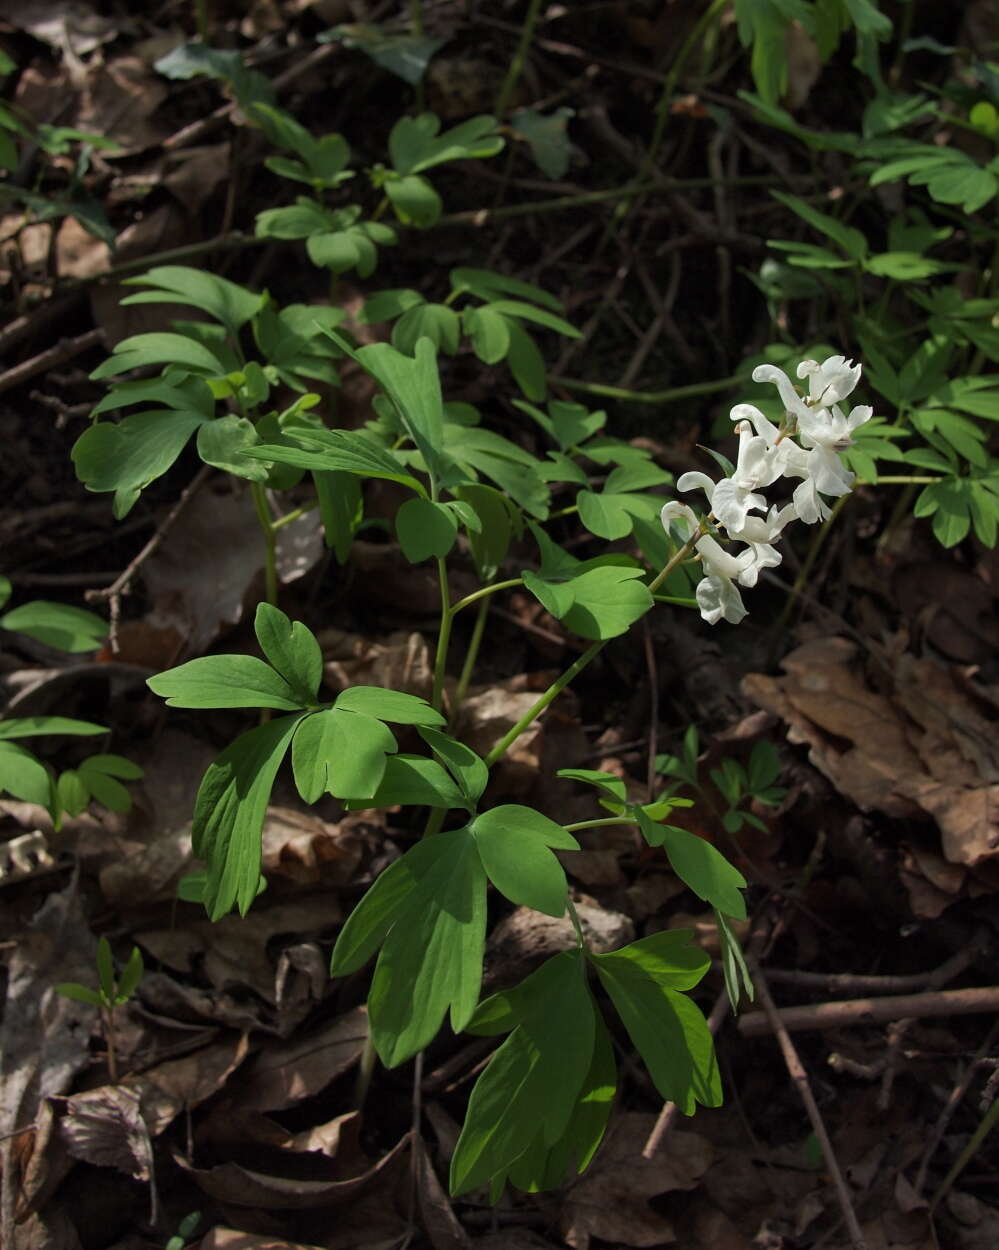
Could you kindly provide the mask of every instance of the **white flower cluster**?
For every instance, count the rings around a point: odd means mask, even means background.
[[[695,592],[702,617],[712,625],[722,618],[736,625],[747,614],[737,586],[755,586],[760,570],[781,564],[781,556],[774,545],[787,523],[795,518],[809,524],[832,515],[821,495],[836,497],[849,493],[855,475],[845,468],[839,454],[852,444],[852,432],[872,416],[871,406],[855,406],[846,416],[838,405],[857,387],[862,367],[835,355],[820,363],[806,359],[797,368],[798,379],[808,378],[808,395],[803,397],[784,371],[772,365],[760,365],[752,372],[753,381],[775,383],[787,414],[779,429],[752,404],[735,405],[730,414],[740,438],[737,461],[733,474],[716,482],[702,472],[687,472],[676,482],[679,490],[703,489],[710,505],[710,528],[725,532],[723,537],[747,544],[736,555],[724,549],[688,505],[675,501],[665,504],[660,515],[667,533],[675,523],[685,542],[699,534],[694,544],[705,574]],[[801,479],[789,503],[782,507],[770,506],[761,491],[783,477]]]

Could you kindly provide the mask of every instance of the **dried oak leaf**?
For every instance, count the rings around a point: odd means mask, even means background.
[[[606,1139],[591,1167],[566,1194],[560,1216],[560,1227],[566,1242],[577,1250],[588,1250],[592,1236],[631,1247],[646,1247],[676,1240],[672,1223],[657,1213],[643,1200],[673,1191],[693,1189],[714,1160],[714,1149],[706,1138],[693,1132],[677,1131],[668,1135],[654,1159],[643,1158],[642,1149],[657,1119],[653,1114],[625,1113],[612,1124]]]

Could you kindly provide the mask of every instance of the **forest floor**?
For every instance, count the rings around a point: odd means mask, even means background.
[[[174,892],[190,861],[190,815],[200,778],[243,714],[169,711],[143,685],[147,675],[210,650],[252,650],[250,607],[261,591],[262,551],[245,539],[249,501],[219,473],[172,512],[198,468],[192,453],[148,489],[123,523],[75,478],[69,452],[106,388],[88,376],[115,343],[176,315],[156,304],[122,307],[122,278],[159,262],[199,265],[284,301],[321,302],[330,292],[297,246],[253,239],[253,214],[272,205],[278,182],[262,168],[262,145],[215,80],[163,78],[152,64],[193,32],[191,9],[14,0],[0,12],[0,45],[17,64],[12,100],[35,120],[101,133],[119,146],[93,154],[80,182],[115,250],[69,215],[27,225],[21,208],[0,206],[1,561],[18,597],[104,607],[152,536],[161,536],[122,590],[116,647],[72,656],[8,632],[0,659],[7,716],[72,715],[111,727],[113,748],[144,768],[126,815],[95,807],[55,829],[42,808],[0,800],[3,843],[40,832],[22,859],[0,866],[0,940],[8,998],[0,1033],[0,1126],[8,1183],[0,1219],[19,1250],[137,1250],[169,1244],[210,1250],[627,1247],[736,1250],[850,1246],[843,1205],[852,1208],[871,1250],[991,1250],[999,1244],[999,1156],[989,1139],[949,1178],[992,1100],[999,1052],[996,827],[999,558],[973,539],[945,551],[887,488],[861,487],[813,549],[814,531],[791,544],[780,576],[760,582],[743,625],[708,627],[694,612],[659,610],[636,636],[616,640],[502,766],[495,794],[574,821],[594,809],[548,780],[558,766],[613,770],[639,795],[658,784],[654,763],[696,725],[700,789],[676,819],[732,857],[750,882],[750,943],[798,1058],[780,1043],[760,999],[733,1018],[714,970],[694,995],[715,1019],[726,1104],[656,1128],[663,1107],[643,1069],[628,1060],[606,1144],[585,1176],[550,1194],[446,1198],[446,1164],[488,1042],[443,1033],[415,1066],[376,1071],[362,1113],[353,1099],[364,1034],[364,975],[331,982],[327,957],[340,922],[377,871],[411,839],[391,810],[345,813],[332,797],[308,809],[280,777],[263,833],[266,893],[248,915],[212,923]],[[756,124],[735,91],[749,82],[745,56],[730,29],[712,68],[677,83],[655,169],[644,163],[666,72],[703,6],[683,3],[552,7],[539,24],[511,105],[570,110],[548,138],[558,176],[540,171],[521,139],[495,160],[454,164],[440,180],[446,217],[383,255],[368,287],[438,289],[452,265],[489,267],[552,290],[584,337],[546,352],[553,395],[607,408],[613,433],[640,441],[673,474],[703,466],[698,449],[728,426],[725,392],[647,403],[642,397],[727,377],[770,338],[765,303],[750,276],[794,221],[766,189],[810,186],[808,161]],[[324,553],[318,520],[306,518],[281,546],[282,605],[319,635],[331,689],[361,681],[428,693],[437,584],[430,565],[408,565],[392,543],[364,542],[347,570]],[[213,7],[212,38],[276,82],[282,105],[313,131],[339,133],[374,159],[413,89],[344,42],[315,43],[321,31],[358,17],[346,0],[265,0]],[[564,862],[576,900],[613,944],[670,927],[689,927],[717,960],[712,914],[632,834],[603,828]],[[488,742],[582,647],[526,593],[511,593],[490,612],[491,641],[464,710],[467,740]],[[526,5],[424,4],[428,33],[443,40],[423,83],[424,103],[451,124],[494,107]],[[134,999],[114,1012],[115,1081],[100,1023],[50,992],[55,981],[93,982],[97,935],[123,959],[137,943],[147,969]],[[782,796],[731,837],[710,772],[763,743],[776,753]],[[516,911],[489,938],[486,987],[512,982],[563,939]],[[508,375],[462,356],[449,363],[448,397],[491,406],[490,417],[515,441],[524,422],[502,397]],[[336,415],[347,428],[367,418],[371,387],[346,369]],[[797,340],[849,343],[848,327],[819,324],[796,303]],[[807,1084],[840,1172],[840,1192],[801,1097]],[[69,184],[72,160],[57,157],[37,187],[44,194]],[[599,194],[639,179],[650,188],[627,200]],[[336,282],[333,297],[349,309],[360,278]],[[601,384],[631,395],[596,399]]]

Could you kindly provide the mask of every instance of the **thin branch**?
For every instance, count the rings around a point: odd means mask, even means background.
[[[854,1250],[867,1250],[867,1244],[853,1208],[851,1196],[811,1089],[806,1072],[782,1018],[773,1001],[765,978],[754,955],[747,956],[763,1012],[752,1014],[765,1016],[777,1037],[788,1073],[795,1085],[804,1105],[816,1137],[820,1145],[827,1170],[832,1178],[845,1224]]]
[[[52,347],[0,374],[0,393],[6,392],[55,366],[66,362],[104,341],[103,329],[94,329],[74,338],[62,340]]]
[[[778,1013],[781,1029],[794,1031],[819,1030],[888,1022],[900,1019],[986,1013],[999,1011],[999,986],[929,991],[921,994],[891,996],[832,1002],[784,1008]],[[744,1037],[761,1036],[773,1031],[773,1022],[767,1012],[753,1011],[742,1016],[737,1025]]]
[[[89,602],[109,601],[110,621],[109,643],[113,653],[117,653],[119,649],[117,636],[122,596],[128,593],[131,581],[141,566],[156,550],[172,528],[188,503],[212,473],[212,466],[204,464],[182,493],[147,543],[109,587],[87,591],[85,597]]]

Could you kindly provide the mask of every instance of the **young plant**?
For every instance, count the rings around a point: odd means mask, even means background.
[[[110,733],[105,726],[61,716],[0,717],[0,793],[6,792],[23,801],[34,803],[47,810],[57,831],[65,815],[78,816],[93,799],[115,812],[128,812],[132,799],[122,782],[142,777],[142,769],[120,755],[104,753],[85,758],[74,768],[58,773],[20,743],[23,739],[54,736],[96,736]],[[107,636],[107,622],[87,610],[55,602],[30,601],[0,615],[0,627],[72,654],[96,649]],[[9,579],[0,576],[0,608],[6,604],[13,590]]]
[[[838,357],[799,367],[810,388],[803,399],[783,372],[764,366],[754,376],[777,384],[786,410],[779,427],[747,404],[732,411],[741,436],[738,465],[717,483],[699,472],[680,479],[679,489],[705,489],[712,512],[702,519],[677,501],[660,508],[663,531],[680,530],[674,551],[657,574],[629,555],[608,554],[579,562],[543,530],[548,504],[513,473],[502,508],[537,540],[541,566],[452,602],[445,560],[460,529],[491,578],[504,558],[513,523],[485,561],[477,555],[496,501],[476,477],[500,452],[491,440],[463,442],[478,426],[448,423],[432,341],[421,337],[411,358],[385,343],[356,349],[335,335],[339,348],[372,374],[384,392],[378,424],[381,442],[365,431],[294,430],[284,445],[254,445],[246,455],[302,468],[392,479],[411,492],[396,521],[402,551],[412,560],[436,560],[443,603],[432,698],[367,686],[348,687],[331,702],[321,698],[322,654],[313,632],[268,603],[259,605],[254,626],[263,657],[232,655],[198,658],[149,680],[150,688],[178,708],[265,708],[284,714],[243,733],[211,765],[199,791],[193,823],[195,850],[207,863],[202,896],[211,918],[249,908],[260,889],[260,832],[271,787],[283,759],[290,753],[294,781],[305,803],[330,793],[348,807],[413,806],[431,809],[424,837],[384,871],[348,918],[333,950],[333,975],[356,973],[377,955],[369,1000],[371,1042],[384,1063],[395,1067],[424,1049],[449,1017],[452,1029],[508,1034],[476,1086],[452,1163],[451,1188],[457,1194],[488,1184],[495,1198],[507,1181],[531,1191],[558,1183],[568,1169],[585,1168],[603,1134],[616,1083],[612,1047],[590,971],[645,1061],[660,1093],[690,1115],[698,1103],[716,1106],[722,1096],[710,1032],[688,993],[703,977],[709,962],[684,933],[660,933],[607,955],[589,951],[555,850],[576,850],[575,830],[608,824],[633,823],[652,847],[662,847],[681,880],[717,911],[732,998],[748,980],[730,921],[745,919],[744,878],[707,841],[662,821],[679,801],[667,795],[649,805],[628,803],[620,778],[584,770],[565,770],[564,779],[593,786],[609,816],[564,826],[525,805],[484,803],[492,765],[611,638],[621,635],[653,606],[655,592],[679,565],[697,556],[704,574],[693,592],[704,619],[739,621],[746,614],[736,584],[754,586],[759,570],[780,563],[774,542],[792,518],[812,522],[829,513],[823,495],[842,496],[853,481],[837,451],[870,415],[868,408],[838,408],[858,383],[861,369]],[[517,583],[526,586],[546,608],[592,644],[483,759],[448,731],[443,683],[453,618],[463,608]],[[519,986],[479,1003],[489,884],[508,901],[558,918],[568,912],[576,931],[577,949],[551,958]],[[663,482],[656,467],[602,440],[590,446],[603,421],[556,405],[531,414],[559,446],[556,477],[593,453],[615,459],[632,473],[604,492],[580,491],[578,509],[612,530],[655,507],[635,488]],[[792,502],[769,510],[761,490],[787,475],[798,482]],[[401,752],[392,725],[415,726],[426,752]],[[511,455],[505,471],[521,468],[546,486],[544,475]],[[738,555],[727,552],[719,540],[745,544]],[[485,449],[485,460],[473,470],[467,461]]]
[[[113,1084],[118,1077],[114,1009],[130,1000],[141,980],[144,969],[142,954],[138,946],[133,946],[130,956],[119,977],[116,973],[110,945],[107,939],[103,936],[98,939],[96,960],[99,986],[96,990],[76,982],[60,983],[54,986],[56,992],[75,1001],[97,1007],[100,1013],[105,1038],[109,1076]]]

